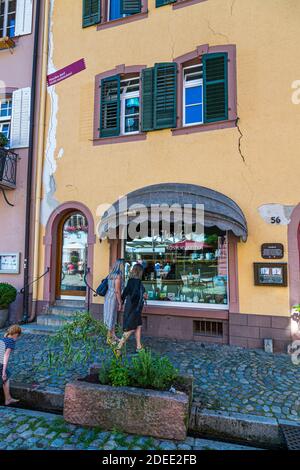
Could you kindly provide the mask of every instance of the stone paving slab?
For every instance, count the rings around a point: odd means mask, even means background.
[[[178,442],[154,439],[150,437],[130,435],[116,432],[104,432],[98,428],[86,428],[68,424],[64,420],[61,416],[12,408],[0,407],[0,450],[122,450],[185,450],[189,451],[198,450],[258,450],[251,447],[203,439],[196,439],[189,436],[184,442]]]
[[[207,345],[196,342],[157,338],[144,338],[144,345],[161,354],[168,356],[182,374],[191,374],[195,377],[194,399],[198,406],[208,409],[242,413],[279,419],[284,419],[300,422],[300,398],[299,394],[300,372],[300,366],[293,365],[290,358],[287,354],[268,354],[260,350],[249,350],[238,347],[223,345]],[[66,370],[62,367],[54,371],[49,367],[42,371],[37,372],[36,367],[41,361],[42,356],[45,352],[47,336],[25,334],[19,341],[10,365],[12,372],[12,381],[26,383],[37,388],[52,388],[58,390],[63,390],[67,382],[87,373],[89,364],[83,367]],[[101,355],[91,358],[91,363],[101,361]],[[128,349],[130,354],[133,350],[135,341],[131,340]]]

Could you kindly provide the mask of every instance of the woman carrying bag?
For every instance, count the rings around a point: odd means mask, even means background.
[[[115,263],[112,270],[107,278],[107,288],[105,296],[104,307],[104,323],[108,330],[107,339],[107,343],[110,345],[114,345],[118,344],[119,340],[115,333],[115,328],[117,321],[117,314],[122,308],[122,301],[121,294],[124,284],[124,259],[118,259]]]
[[[125,306],[123,320],[123,335],[116,349],[116,354],[121,356],[121,351],[132,333],[135,333],[136,343],[136,352],[139,352],[144,349],[141,343],[142,319],[142,312],[145,300],[147,299],[147,294],[145,293],[145,289],[142,283],[143,271],[143,267],[139,264],[135,264],[130,273],[130,278],[122,294],[122,301],[125,302]]]

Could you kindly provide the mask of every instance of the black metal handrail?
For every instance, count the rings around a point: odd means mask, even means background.
[[[47,275],[50,270],[50,267],[48,267],[46,271],[40,276],[31,282],[29,283],[20,290],[20,293],[23,294],[24,294],[25,290],[26,289],[28,288],[36,282],[45,276]]]
[[[15,189],[16,185],[17,165],[18,155],[10,150],[4,148],[0,148],[0,187],[3,186],[6,188]]]
[[[88,296],[87,294],[88,302],[88,312],[90,309],[90,293],[91,291],[94,292],[94,297],[98,296],[97,292],[93,289],[87,281],[87,277],[90,272],[91,271],[89,267],[88,267],[85,272],[84,277],[84,282],[88,289]]]

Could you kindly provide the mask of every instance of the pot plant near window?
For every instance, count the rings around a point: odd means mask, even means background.
[[[0,328],[4,327],[8,319],[8,310],[11,303],[15,301],[17,294],[17,290],[11,285],[7,283],[0,283]]]

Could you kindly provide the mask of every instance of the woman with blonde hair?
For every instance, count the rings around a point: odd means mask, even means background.
[[[7,367],[11,353],[15,350],[15,345],[17,340],[21,335],[22,331],[19,325],[12,325],[7,331],[4,337],[0,341],[0,367],[1,375],[0,380],[2,383],[4,393],[5,401],[5,405],[8,406],[19,401],[11,397],[10,392],[9,377],[10,379],[11,374]]]
[[[108,276],[108,288],[105,296],[104,307],[104,323],[108,330],[107,339],[107,343],[110,345],[114,345],[118,343],[119,339],[115,333],[115,328],[117,321],[117,314],[122,308],[122,301],[121,296],[122,290],[124,286],[124,272],[125,268],[124,259],[117,259],[114,265],[112,270]]]
[[[125,306],[123,320],[123,335],[116,349],[116,354],[121,355],[121,350],[131,335],[135,332],[136,344],[136,351],[137,353],[143,350],[143,347],[141,343],[142,319],[142,313],[144,302],[147,298],[147,294],[145,293],[145,289],[142,283],[143,271],[143,266],[137,262],[133,267],[130,273],[130,278],[122,294],[122,301],[125,302]]]

